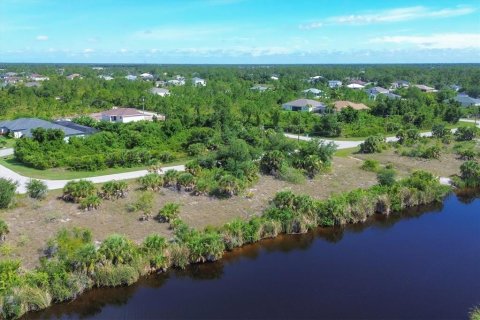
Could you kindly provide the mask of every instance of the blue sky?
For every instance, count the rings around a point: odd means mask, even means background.
[[[112,0],[0,0],[0,62],[58,62],[105,63],[363,63],[480,62],[480,1],[414,1],[286,0]]]

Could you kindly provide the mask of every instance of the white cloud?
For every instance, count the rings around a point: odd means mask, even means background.
[[[196,40],[200,37],[209,36],[225,33],[229,28],[224,27],[220,26],[170,26],[166,27],[161,27],[133,33],[133,38],[137,39],[152,40]]]
[[[319,28],[326,24],[333,25],[363,25],[383,23],[400,22],[419,19],[434,18],[445,18],[466,15],[476,11],[474,7],[460,6],[454,8],[434,9],[420,6],[399,8],[360,14],[356,14],[330,17],[321,21],[317,21],[302,25],[300,25],[300,28],[305,29],[312,29]]]
[[[121,53],[127,53],[128,51],[128,49],[123,48],[118,51]]]
[[[46,35],[38,35],[36,38],[36,40],[41,41],[46,41],[50,38]]]
[[[383,43],[406,44],[414,45],[423,49],[470,49],[468,48],[480,49],[480,34],[468,33],[445,33],[443,34],[434,34],[426,36],[386,36],[370,39],[370,43]]]
[[[83,53],[92,53],[96,50],[89,48],[87,48],[83,50]]]

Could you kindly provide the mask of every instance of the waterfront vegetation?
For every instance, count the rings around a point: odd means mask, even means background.
[[[39,266],[34,270],[26,271],[22,269],[19,262],[14,260],[1,260],[0,265],[0,288],[2,316],[7,319],[16,318],[28,311],[43,309],[53,303],[73,299],[86,290],[95,286],[115,286],[132,284],[142,275],[172,267],[184,268],[188,263],[200,263],[220,259],[225,251],[266,238],[274,237],[281,233],[304,233],[318,226],[329,227],[362,222],[375,213],[387,215],[405,208],[440,201],[449,192],[450,188],[439,184],[437,178],[426,172],[419,171],[404,179],[366,189],[359,189],[330,197],[326,200],[317,200],[305,195],[297,195],[289,191],[278,192],[267,209],[260,215],[246,220],[236,219],[221,227],[208,227],[201,231],[191,228],[176,216],[179,209],[177,204],[171,203],[165,205],[159,214],[160,221],[169,221],[174,231],[174,237],[168,240],[154,234],[147,237],[143,243],[138,245],[121,235],[114,234],[108,237],[98,246],[94,244],[91,232],[82,228],[63,229],[48,242]],[[70,201],[79,201],[95,194],[89,183],[80,181],[65,188],[65,198]],[[107,189],[119,190],[121,186]]]

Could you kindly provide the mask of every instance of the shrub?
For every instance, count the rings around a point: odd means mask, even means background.
[[[455,135],[455,137],[457,141],[468,141],[472,140],[476,137],[478,129],[479,128],[473,127],[460,127],[456,130]]]
[[[420,139],[420,135],[418,130],[416,129],[409,129],[407,130],[402,130],[398,132],[396,136],[400,144],[411,144],[419,140]]]
[[[98,252],[104,261],[108,262],[114,265],[128,264],[133,262],[137,256],[137,249],[135,245],[129,240],[123,236],[117,234],[113,234],[105,239],[100,246]]]
[[[161,222],[169,222],[177,218],[178,218],[179,211],[180,205],[176,203],[166,203],[163,207],[159,212],[157,216],[157,219]]]
[[[385,186],[392,186],[395,182],[396,175],[396,171],[393,169],[383,169],[379,171],[377,175],[377,179],[379,184]]]
[[[466,187],[480,187],[480,164],[476,161],[471,160],[464,162],[460,167],[461,174],[460,176],[463,182]]]
[[[231,197],[236,194],[241,190],[241,185],[239,179],[238,180],[235,176],[228,174],[226,174],[221,176],[218,182],[218,184],[215,192],[219,195],[222,196]]]
[[[189,248],[185,245],[176,243],[169,246],[169,254],[171,265],[178,268],[183,269],[189,264],[189,259],[190,253]]]
[[[373,136],[369,136],[364,142],[360,144],[360,152],[363,153],[378,153],[383,151],[386,147],[386,141],[384,137],[380,135],[377,135]]]
[[[129,265],[116,265],[114,266],[110,265],[105,266],[100,266],[96,267],[93,279],[96,285],[100,287],[103,286],[113,286],[130,285],[137,281],[139,277],[139,272],[133,267]]]
[[[149,192],[143,192],[134,203],[130,204],[127,208],[129,211],[136,212],[142,212],[145,216],[145,217],[147,221],[152,212],[153,206],[153,193]]]
[[[89,211],[98,209],[102,201],[100,197],[96,195],[92,195],[80,200],[80,209]]]
[[[108,200],[113,199],[125,198],[127,196],[128,188],[128,184],[124,181],[117,181],[113,180],[108,182],[107,182],[102,186],[102,190],[101,197]]]
[[[175,160],[175,156],[171,153],[167,151],[162,153],[158,156],[158,158],[161,162],[166,163],[171,162]]]
[[[164,187],[171,187],[176,186],[177,178],[179,174],[178,171],[171,169],[166,171],[163,177],[163,181]]]
[[[139,178],[138,181],[142,190],[145,190],[156,191],[160,190],[163,185],[164,181],[162,176],[156,173],[150,173],[146,175]]]
[[[36,199],[43,199],[47,196],[48,189],[47,185],[42,181],[40,180],[32,179],[26,184],[27,193],[31,198]]]
[[[62,198],[66,201],[76,202],[80,202],[80,200],[95,195],[97,190],[93,182],[85,180],[81,180],[77,181],[70,181],[64,186],[63,190],[63,194]]]
[[[150,234],[144,241],[142,247],[142,251],[146,257],[149,261],[150,267],[156,270],[161,269],[166,269],[168,266],[168,262],[167,258],[165,254],[165,250],[167,247],[166,239],[156,234]]]
[[[15,199],[15,195],[17,187],[17,183],[12,181],[13,180],[2,178],[0,178],[0,209],[2,209],[10,207],[13,203]]]
[[[460,149],[456,152],[460,157],[463,160],[474,160],[476,156],[476,153],[474,149],[472,148],[467,148],[463,149]]]
[[[422,158],[431,159],[438,159],[440,156],[440,152],[441,150],[439,146],[435,145],[424,148],[423,151],[422,149],[421,156]]]
[[[470,312],[469,315],[469,319],[472,320],[480,320],[480,307],[476,306],[478,307],[474,307]]]
[[[10,233],[8,226],[5,222],[5,221],[0,219],[0,243],[4,241],[5,241],[6,235]]]
[[[178,175],[177,182],[177,188],[179,191],[183,187],[185,191],[190,192],[188,191],[192,191],[195,186],[195,178],[191,173],[187,172],[183,172]]]
[[[264,154],[261,159],[260,164],[260,169],[263,173],[272,175],[276,175],[284,165],[285,161],[285,157],[284,157],[283,153],[277,150],[273,150],[275,151],[269,151]]]
[[[189,156],[196,156],[204,154],[207,152],[207,148],[206,148],[205,144],[201,143],[196,143],[189,145],[187,149],[187,152]]]
[[[361,167],[362,170],[373,172],[378,172],[380,168],[380,165],[378,161],[373,159],[365,159]]]
[[[436,138],[443,138],[449,135],[450,135],[450,130],[447,129],[445,125],[445,124],[440,123],[438,124],[434,124],[432,128],[432,136]]]

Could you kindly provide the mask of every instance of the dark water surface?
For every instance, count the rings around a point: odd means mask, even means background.
[[[350,226],[344,229],[318,230],[307,235],[284,236],[242,248],[226,255],[221,262],[193,266],[184,271],[171,271],[165,274],[146,277],[131,287],[96,289],[88,292],[75,301],[54,306],[42,312],[29,314],[28,318],[56,319],[156,319],[189,318],[216,319],[274,318],[377,319],[405,318],[426,319],[465,319],[471,306],[480,305],[480,198],[462,198],[452,195],[441,205],[426,207],[385,218],[376,216],[365,224]]]

